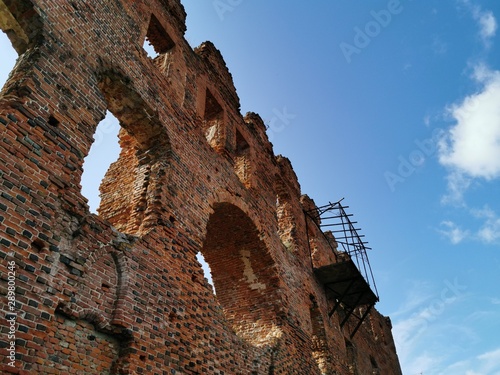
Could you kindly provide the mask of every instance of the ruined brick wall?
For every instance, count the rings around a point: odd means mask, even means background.
[[[0,23],[20,57],[0,96],[0,266],[2,319],[0,343],[3,372],[31,374],[401,374],[388,319],[373,311],[351,341],[348,326],[340,327],[341,309],[329,318],[332,305],[312,269],[335,261],[326,240],[304,216],[303,207],[314,203],[302,194],[289,160],[274,155],[261,118],[252,112],[242,117],[232,78],[219,51],[209,41],[193,50],[184,39],[186,13],[178,0],[32,0],[0,0]],[[120,122],[121,157],[110,168],[100,188],[102,197],[99,215],[91,214],[81,190],[82,163],[92,144],[94,131],[108,109]],[[15,264],[15,367],[10,366],[8,307],[10,264]],[[196,256],[200,251],[211,267],[216,295],[206,279]],[[159,55],[152,60],[142,48],[147,38]]]

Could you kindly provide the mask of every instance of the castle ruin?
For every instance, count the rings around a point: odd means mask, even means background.
[[[378,297],[369,273],[365,274],[357,262],[364,249],[352,251],[341,246],[340,237],[356,239],[350,225],[340,236],[321,229],[325,214],[344,220],[347,216],[340,201],[320,208],[302,192],[288,158],[274,155],[263,121],[255,112],[241,116],[239,99],[221,53],[208,41],[193,50],[184,38],[186,13],[178,0],[0,0],[0,25],[20,57],[0,95],[0,292],[2,309],[0,343],[2,373],[25,374],[322,374],[401,375],[389,319],[373,309]],[[98,215],[92,214],[81,192],[82,165],[92,145],[95,129],[108,110],[120,121],[120,158],[110,167],[100,187],[101,199]],[[196,256],[201,252],[212,270],[214,292]],[[142,47],[147,39],[158,55],[151,59]]]

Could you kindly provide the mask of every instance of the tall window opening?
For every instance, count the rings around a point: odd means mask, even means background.
[[[117,160],[120,152],[120,146],[118,140],[118,134],[120,126],[118,121],[111,112],[107,111],[106,116],[99,124],[94,134],[94,141],[88,154],[84,161],[82,179],[81,178],[82,193],[88,200],[89,208],[92,213],[98,213],[101,198],[100,197],[99,188],[103,179],[111,164]]]
[[[380,369],[377,362],[373,356],[371,354],[370,356],[370,360],[372,367],[372,374],[375,375],[380,375]]]
[[[18,55],[11,43],[11,42],[5,33],[0,32],[0,51],[2,51],[2,62],[0,66],[0,88],[3,87],[6,81],[16,62]]]
[[[205,259],[202,253],[203,252],[198,252],[196,256],[196,257],[198,261],[201,265],[204,275],[205,278],[207,279],[213,290],[214,294],[216,293],[215,289],[213,285],[212,273],[211,272],[210,266]]]
[[[279,283],[274,262],[265,244],[260,238],[258,230],[250,218],[240,208],[228,203],[219,203],[214,206],[214,212],[209,218],[206,237],[203,244],[202,252],[206,261],[210,266],[217,299],[221,306],[229,323],[238,335],[256,345],[263,344],[271,338],[270,334],[277,326],[276,321],[281,299],[279,292]]]
[[[101,77],[99,85],[110,111],[116,119],[113,123],[106,120],[102,123],[103,131],[98,127],[92,149],[108,151],[108,143],[100,141],[101,135],[112,136],[118,129],[119,147],[120,152],[118,160],[110,164],[99,188],[101,199],[97,211],[102,218],[109,221],[116,229],[125,233],[138,234],[160,223],[166,206],[164,189],[166,189],[167,168],[171,150],[168,136],[155,111],[135,92],[131,83],[127,78],[113,72],[108,72]],[[99,179],[95,177],[93,168],[89,167],[86,159],[85,168],[90,178]],[[93,159],[105,169],[104,163],[97,156]],[[95,209],[97,203],[90,206]],[[119,122],[119,126],[114,126]]]

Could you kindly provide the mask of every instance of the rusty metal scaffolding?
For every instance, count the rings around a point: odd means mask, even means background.
[[[330,318],[338,308],[342,308],[346,313],[340,324],[342,328],[352,316],[358,319],[358,323],[350,335],[353,337],[372,308],[379,300],[378,293],[367,253],[370,248],[366,246],[367,242],[362,240],[364,236],[357,232],[361,229],[355,227],[356,222],[351,220],[352,214],[348,214],[345,209],[350,207],[340,204],[343,199],[334,203],[330,203],[305,212],[306,217],[310,218],[318,227],[325,237],[335,256],[335,263],[314,269],[315,274],[324,285],[328,296],[332,298],[334,302],[329,314]],[[326,235],[332,234],[337,246]],[[359,310],[359,315],[355,313]]]

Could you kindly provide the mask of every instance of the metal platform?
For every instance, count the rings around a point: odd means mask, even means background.
[[[352,260],[345,261],[329,265],[313,270],[318,279],[334,294],[335,298],[340,299],[344,305],[353,308],[362,305],[371,305],[378,302],[378,297],[372,290],[361,274]]]

